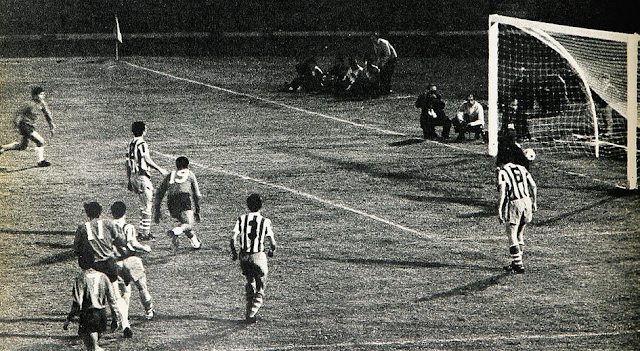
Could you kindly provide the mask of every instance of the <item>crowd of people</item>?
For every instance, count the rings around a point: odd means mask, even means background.
[[[296,64],[296,77],[285,86],[284,90],[294,92],[321,92],[330,93],[340,96],[355,98],[371,98],[392,93],[392,77],[394,73],[398,56],[396,50],[388,40],[383,38],[377,33],[371,33],[370,38],[373,49],[371,54],[361,60],[351,56],[337,55],[330,68],[325,71],[320,68],[315,57],[308,57]]]

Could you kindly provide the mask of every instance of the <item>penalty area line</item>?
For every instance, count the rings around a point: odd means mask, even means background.
[[[433,238],[433,236],[411,228],[406,227],[388,220],[351,207],[327,200],[311,194],[300,191],[281,185],[271,183],[261,179],[255,178],[232,171],[219,168],[212,167],[195,162],[191,162],[189,163],[201,168],[225,175],[234,177],[291,193],[326,205],[357,214],[364,217],[374,220],[407,232],[417,235],[423,238]],[[174,159],[177,157],[171,155],[162,153],[157,151],[152,151],[155,153],[166,158]]]
[[[416,340],[402,340],[353,342],[301,345],[285,345],[274,347],[253,348],[251,349],[242,348],[230,349],[233,351],[246,351],[250,350],[263,351],[309,349],[329,349],[334,348],[339,349],[360,348],[369,346],[372,347],[390,347],[395,346],[399,347],[414,346],[425,346],[431,344],[439,344],[462,343],[466,344],[478,342],[496,341],[509,342],[527,340],[531,341],[540,340],[556,340],[560,341],[566,339],[587,338],[612,337],[640,333],[640,330],[630,330],[626,331],[606,332],[587,332],[565,333],[546,335],[537,334],[529,335],[518,335],[514,336],[492,335],[480,336],[464,338],[427,338]]]

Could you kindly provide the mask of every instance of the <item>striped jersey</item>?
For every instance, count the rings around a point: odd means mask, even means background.
[[[92,269],[84,270],[76,277],[73,289],[73,300],[81,310],[85,311],[92,308],[95,309],[105,309],[109,305],[115,304],[115,294],[111,283],[105,274]]]
[[[265,238],[270,236],[274,243],[275,239],[273,235],[270,219],[264,217],[258,212],[253,212],[239,216],[234,229],[233,241],[238,244],[239,242],[240,252],[249,253],[255,253],[264,252],[265,247],[264,246]]]
[[[126,223],[124,219],[120,218],[114,220],[115,227],[119,237],[125,240],[124,242],[120,242],[114,241],[114,247],[115,255],[118,260],[121,260],[131,256],[135,256],[136,250],[132,245],[133,241],[137,241],[136,236],[136,231],[135,227],[131,224]]]
[[[534,183],[531,175],[524,166],[511,163],[506,163],[500,170],[498,176],[498,184],[500,185],[505,184],[508,198],[510,200],[522,199],[524,198],[531,197],[530,187]]]
[[[127,159],[127,165],[132,175],[142,175],[150,177],[150,170],[145,158],[149,153],[148,145],[147,144],[143,137],[134,137],[129,144]]]

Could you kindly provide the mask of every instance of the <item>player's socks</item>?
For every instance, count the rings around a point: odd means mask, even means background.
[[[195,234],[192,230],[185,230],[184,232],[187,237],[190,241],[192,248],[197,249],[198,249],[201,247],[201,243]]]
[[[43,161],[44,161],[44,147],[40,146],[41,147],[34,147],[34,149],[36,154],[37,162],[39,163]]]
[[[514,245],[509,248],[510,254],[510,256],[512,260],[512,265],[522,267],[523,263],[522,258],[522,250],[521,252],[520,247],[517,243],[516,245]]]
[[[151,223],[151,212],[143,210],[141,212],[141,217],[139,227],[140,236],[143,238],[148,239],[152,238],[151,237],[150,231]]]

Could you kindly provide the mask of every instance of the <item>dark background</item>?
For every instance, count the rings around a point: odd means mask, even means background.
[[[125,40],[121,48],[122,55],[227,55],[232,54],[293,55],[324,54],[321,49],[326,48],[333,54],[340,48],[352,46],[356,50],[362,43],[349,38],[316,38],[314,43],[308,38],[274,38],[272,34],[282,31],[345,31],[364,32],[376,30],[382,33],[397,31],[420,31],[434,34],[426,37],[389,36],[404,55],[486,55],[486,35],[467,35],[456,42],[442,32],[469,31],[487,31],[489,14],[494,13],[547,22],[596,29],[624,32],[638,32],[639,22],[632,16],[638,11],[631,7],[632,1],[556,0],[451,0],[447,1],[425,0],[317,0],[313,1],[301,0],[199,0],[116,0],[98,1],[76,0],[0,0],[0,56],[15,56],[112,55],[113,49],[114,17],[117,13]],[[139,38],[134,34],[195,33],[204,34],[197,37],[159,38]],[[70,39],[54,35],[56,34],[104,34],[100,37],[85,39]],[[257,32],[262,34],[257,38],[229,38],[228,32]]]
[[[447,1],[425,0],[267,0],[263,1],[249,0],[127,0],[88,1],[82,0],[0,0],[0,35],[28,34],[91,33],[108,32],[113,29],[113,15],[118,13],[123,31],[131,33],[243,31],[374,30],[386,31],[397,30],[447,31],[452,30],[483,30],[487,28],[487,18],[490,13],[496,13],[549,22],[598,29],[628,32],[638,31],[638,21],[631,17],[638,12],[632,1],[556,0],[451,0]]]

